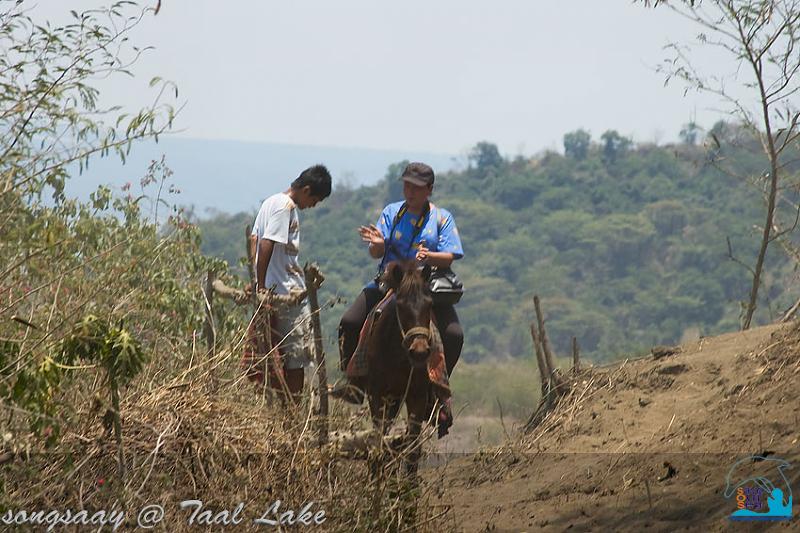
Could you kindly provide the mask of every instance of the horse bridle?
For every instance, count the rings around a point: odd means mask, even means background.
[[[412,341],[414,337],[423,336],[430,342],[431,338],[431,334],[430,327],[423,327],[419,326],[413,327],[408,330],[404,330],[399,314],[399,308],[395,305],[395,313],[402,338],[402,342],[401,343],[405,350],[409,350]]]

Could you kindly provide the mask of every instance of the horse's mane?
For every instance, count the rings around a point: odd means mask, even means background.
[[[405,270],[403,277],[397,290],[397,294],[402,297],[411,298],[424,294],[425,284],[422,276],[415,266],[410,267]]]
[[[393,262],[389,264],[384,275],[384,280],[388,286],[394,289],[398,297],[412,300],[416,300],[425,294],[426,284],[424,279],[412,260],[407,262]]]

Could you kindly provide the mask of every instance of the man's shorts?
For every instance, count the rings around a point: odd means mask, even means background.
[[[311,349],[313,340],[309,306],[305,303],[299,306],[283,307],[275,308],[274,342],[279,344],[278,350],[284,363],[284,369],[299,369],[309,365],[312,359]]]

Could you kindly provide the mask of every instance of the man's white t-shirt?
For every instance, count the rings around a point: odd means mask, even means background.
[[[262,204],[258,213],[251,233],[257,236],[258,242],[262,239],[268,239],[274,241],[273,252],[267,269],[265,287],[269,288],[276,285],[276,294],[288,294],[293,289],[305,289],[305,283],[304,272],[298,261],[299,249],[299,222],[296,205],[286,193],[278,193],[266,199]],[[259,247],[256,246],[256,262]]]

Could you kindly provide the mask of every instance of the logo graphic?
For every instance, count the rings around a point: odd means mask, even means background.
[[[728,518],[734,521],[773,521],[790,520],[792,516],[792,491],[784,471],[790,464],[784,460],[759,456],[750,456],[736,462],[730,469],[726,477],[726,487],[724,495],[727,499],[733,498],[738,508]]]

